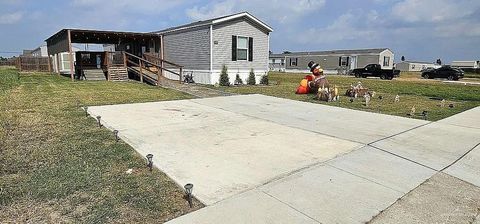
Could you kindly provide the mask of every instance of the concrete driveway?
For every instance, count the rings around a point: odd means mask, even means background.
[[[94,117],[100,115],[103,123],[107,128],[119,130],[122,139],[131,145],[142,155],[154,153],[154,164],[179,184],[193,183],[195,196],[208,207],[170,221],[170,223],[354,223],[367,222],[437,173],[443,171],[475,187],[479,186],[480,150],[477,146],[480,142],[480,115],[478,108],[441,121],[432,123],[424,121],[301,102],[259,95],[234,96],[176,101],[89,107],[88,112]],[[441,134],[431,135],[432,131]]]

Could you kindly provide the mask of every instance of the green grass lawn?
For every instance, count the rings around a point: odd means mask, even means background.
[[[433,121],[445,118],[480,105],[480,86],[467,86],[455,84],[446,84],[438,81],[430,80],[420,80],[415,77],[419,74],[415,73],[407,74],[405,78],[392,80],[368,79],[361,79],[352,77],[338,76],[328,76],[329,82],[338,86],[340,93],[344,94],[351,84],[355,84],[360,80],[365,87],[376,92],[376,96],[371,100],[369,107],[365,106],[363,98],[358,98],[352,104],[349,100],[350,98],[344,96],[340,98],[340,102],[323,102],[316,100],[314,94],[304,95],[298,95],[294,92],[305,74],[277,73],[269,73],[270,82],[275,84],[266,86],[218,87],[221,89],[228,92],[243,94],[251,94],[256,93],[302,101],[317,103],[354,109],[394,115],[406,117],[414,105],[418,115],[413,118],[422,119],[419,114],[423,111],[428,111],[428,119]],[[431,98],[445,99],[447,104],[453,104],[454,108],[444,107],[440,107],[440,100]],[[397,94],[400,96],[400,103],[394,103],[394,99]],[[377,99],[381,95],[383,100]]]
[[[183,198],[183,190],[164,174],[157,170],[149,172],[145,165],[143,155],[139,155],[126,143],[116,142],[112,133],[105,128],[99,128],[93,118],[87,117],[80,107],[84,105],[99,105],[185,99],[191,96],[179,92],[133,82],[71,82],[69,78],[48,74],[20,74],[14,69],[0,68],[0,223],[48,223],[71,222],[99,223],[112,222],[122,223],[143,222],[162,222],[196,209],[203,205],[196,201],[192,210]],[[133,174],[126,174],[127,169],[133,169]]]

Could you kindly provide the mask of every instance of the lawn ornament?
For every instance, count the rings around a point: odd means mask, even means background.
[[[355,85],[350,85],[350,88],[346,91],[346,95],[350,97],[354,97],[355,98],[360,97],[364,97],[368,92],[368,88],[363,87],[361,82],[359,82],[354,86]]]
[[[369,106],[370,98],[371,100],[370,94],[366,94],[364,95],[365,101],[365,106],[368,107]]]
[[[400,96],[398,95],[397,94],[394,100],[395,103],[400,101]]]
[[[313,74],[310,74],[304,77],[304,79],[300,82],[300,86],[297,89],[296,93],[299,94],[314,93],[318,93],[319,89],[322,88],[329,88],[329,84],[323,72],[323,70],[320,66],[320,65],[312,61],[311,60],[308,64],[308,66]]]
[[[440,104],[441,107],[445,107],[446,102],[445,99],[442,99],[441,103]]]
[[[406,115],[410,116],[414,116],[416,111],[416,109],[414,105],[411,109],[411,112],[408,114]]]

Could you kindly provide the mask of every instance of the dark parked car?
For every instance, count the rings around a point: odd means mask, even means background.
[[[443,66],[437,69],[433,68],[428,68],[422,71],[422,75],[421,76],[426,79],[439,78],[446,78],[449,80],[458,80],[464,77],[464,71],[458,68],[453,68],[449,66]]]
[[[381,64],[369,64],[363,68],[358,68],[351,71],[351,74],[355,76],[356,77],[361,77],[365,78],[370,76],[373,77],[379,77],[382,79],[386,79],[390,80],[394,78],[399,76],[400,72],[399,70],[391,69],[382,69],[380,65]]]

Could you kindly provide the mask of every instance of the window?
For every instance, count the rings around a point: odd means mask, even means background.
[[[284,65],[285,63],[284,59],[281,59],[281,65]]]
[[[238,36],[237,39],[237,60],[247,60],[248,56],[248,38],[246,37],[242,37]]]
[[[297,66],[298,64],[298,58],[290,58],[290,66]]]
[[[415,69],[415,64],[412,64],[412,69]]]
[[[349,64],[349,57],[347,56],[342,56],[340,57],[339,58],[339,66],[348,66]]]
[[[247,61],[253,61],[253,47],[254,43],[253,38],[250,37],[232,36],[232,61],[238,61],[236,60]]]
[[[390,66],[390,57],[384,56],[383,66]]]

